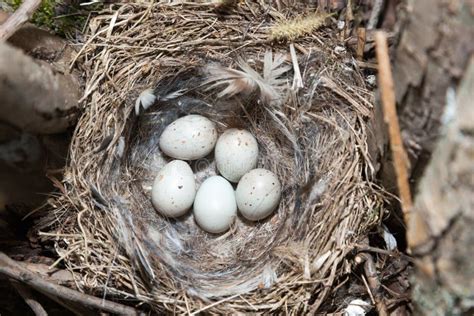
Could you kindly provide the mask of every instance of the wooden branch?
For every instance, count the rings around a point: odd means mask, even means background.
[[[366,40],[366,29],[362,27],[361,27],[357,29],[357,41],[356,56],[357,60],[362,61],[364,53],[365,46]]]
[[[24,300],[28,306],[32,309],[36,316],[45,316],[49,315],[47,313],[39,302],[35,299],[34,295],[31,290],[27,287],[16,281],[12,281],[11,283],[12,285],[17,291]]]
[[[41,134],[48,134],[61,132],[73,124],[77,111],[80,88],[79,82],[71,74],[56,72],[48,63],[36,61],[26,55],[22,51],[7,44],[0,42],[0,92],[2,105],[0,109],[0,120],[29,132]]]
[[[388,51],[387,39],[384,32],[380,31],[375,33],[376,53],[379,66],[379,87],[381,94],[381,98],[384,115],[384,120],[388,126],[390,145],[393,157],[393,161],[397,178],[397,184],[405,223],[409,223],[409,213],[412,207],[412,200],[409,183],[409,178],[407,169],[408,159],[402,141],[396,107],[394,87]]]
[[[28,21],[41,3],[41,0],[25,0],[20,6],[7,20],[7,21],[0,25],[0,41],[6,40],[18,30],[24,23]]]
[[[138,315],[137,311],[134,308],[81,293],[77,291],[48,282],[30,271],[24,268],[17,262],[11,259],[1,251],[0,254],[0,273],[5,275],[12,279],[21,282],[46,295],[49,297],[54,297],[60,300],[82,305],[91,308],[121,315]]]

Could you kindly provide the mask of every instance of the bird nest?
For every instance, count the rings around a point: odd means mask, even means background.
[[[373,98],[353,58],[338,46],[337,33],[327,15],[307,14],[308,5],[281,6],[276,8],[262,2],[221,2],[217,4],[169,3],[113,4],[89,21],[84,44],[80,48],[76,63],[84,69],[86,84],[83,98],[84,110],[73,136],[67,165],[58,195],[50,200],[52,211],[43,223],[43,235],[52,239],[59,257],[58,261],[73,273],[77,286],[81,291],[122,300],[147,304],[157,311],[180,312],[198,311],[219,312],[282,311],[316,311],[353,266],[349,254],[379,221],[385,201],[384,193],[373,184],[374,172],[368,149]],[[185,114],[201,114],[215,122],[219,132],[231,127],[241,127],[250,131],[258,141],[260,152],[258,165],[276,173],[282,184],[282,197],[277,211],[266,220],[250,223],[239,217],[229,231],[220,235],[209,234],[199,229],[191,215],[176,219],[163,218],[152,206],[150,195],[151,184],[158,171],[169,159],[162,154],[157,144],[161,132],[170,122]],[[216,174],[213,156],[191,162],[199,186],[206,177]]]

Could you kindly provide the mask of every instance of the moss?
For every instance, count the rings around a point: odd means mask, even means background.
[[[42,0],[40,7],[36,11],[31,20],[32,23],[40,27],[46,28],[61,36],[68,36],[73,35],[75,30],[81,30],[87,19],[88,12],[84,11],[84,9],[77,5],[66,4],[66,1],[56,0]],[[13,9],[17,9],[21,4],[23,0],[8,0],[6,1]],[[97,9],[95,5],[93,9]]]
[[[55,11],[54,9],[56,4],[56,0],[43,0],[40,6],[37,10],[33,16],[32,21],[35,24],[39,26],[45,26],[43,27],[53,28],[54,22]],[[21,4],[23,0],[6,0],[12,7],[15,11]]]

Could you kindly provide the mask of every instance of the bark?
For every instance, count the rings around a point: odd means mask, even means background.
[[[442,129],[443,135],[436,147],[433,156],[420,183],[419,192],[416,201],[416,211],[409,224],[408,237],[412,245],[413,254],[418,258],[416,280],[414,286],[414,299],[417,304],[418,314],[433,315],[457,315],[474,313],[474,265],[471,258],[474,253],[474,168],[474,108],[473,104],[474,70],[474,56],[455,97],[449,97],[444,119],[447,124]]]
[[[26,131],[34,133],[49,134],[63,131],[74,122],[79,94],[79,82],[71,75],[55,72],[47,63],[36,61],[26,55],[20,50],[4,43],[0,43],[0,95],[2,96],[0,110],[0,120]]]
[[[471,259],[474,252],[474,234],[472,230],[474,223],[474,202],[472,193],[474,189],[474,119],[473,106],[474,66],[471,57],[474,51],[474,5],[473,1],[413,0],[408,3],[408,19],[397,47],[394,62],[394,76],[399,117],[405,146],[409,155],[412,185],[415,190],[415,207],[410,218],[407,237],[409,246],[417,261],[417,271],[413,281],[413,297],[416,308],[415,314],[426,315],[449,315],[472,314],[474,306],[474,266]],[[390,162],[385,162],[383,179],[387,188],[396,188]]]
[[[404,27],[400,41],[395,53],[394,66],[394,77],[398,110],[404,142],[409,157],[411,169],[412,189],[416,188],[416,184],[430,158],[437,140],[440,124],[440,119],[446,103],[446,93],[449,87],[456,87],[460,78],[463,74],[470,56],[474,51],[474,14],[474,2],[467,0],[455,0],[451,1],[435,0],[410,0],[408,4],[408,19]],[[382,163],[383,168],[382,177],[385,187],[392,189],[396,188],[391,162]]]

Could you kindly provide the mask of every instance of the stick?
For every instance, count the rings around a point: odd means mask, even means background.
[[[397,178],[397,183],[405,224],[409,223],[409,213],[412,207],[412,200],[408,178],[407,163],[407,156],[402,141],[396,107],[394,87],[388,51],[387,39],[384,32],[380,31],[375,33],[376,53],[379,66],[379,84],[384,115],[384,121],[388,124],[388,128],[390,141],[390,145],[393,157],[394,165]]]
[[[89,295],[84,294],[74,290],[48,282],[23,267],[15,261],[10,258],[2,252],[0,252],[0,274],[4,274],[10,278],[30,286],[34,289],[50,297],[54,297],[84,306],[120,315],[138,315],[137,311],[134,308],[117,303],[105,300]]]
[[[362,27],[361,27],[357,29],[357,41],[356,56],[357,60],[361,61],[363,59],[364,51],[366,40],[366,29]]]
[[[41,3],[41,0],[25,0],[20,6],[0,27],[0,41],[6,40],[16,32],[24,23],[28,21],[38,7]]]
[[[47,313],[39,302],[35,299],[34,295],[29,288],[26,287],[20,283],[15,281],[10,282],[12,285],[17,291],[31,309],[35,314],[37,316],[45,316],[49,315]]]

